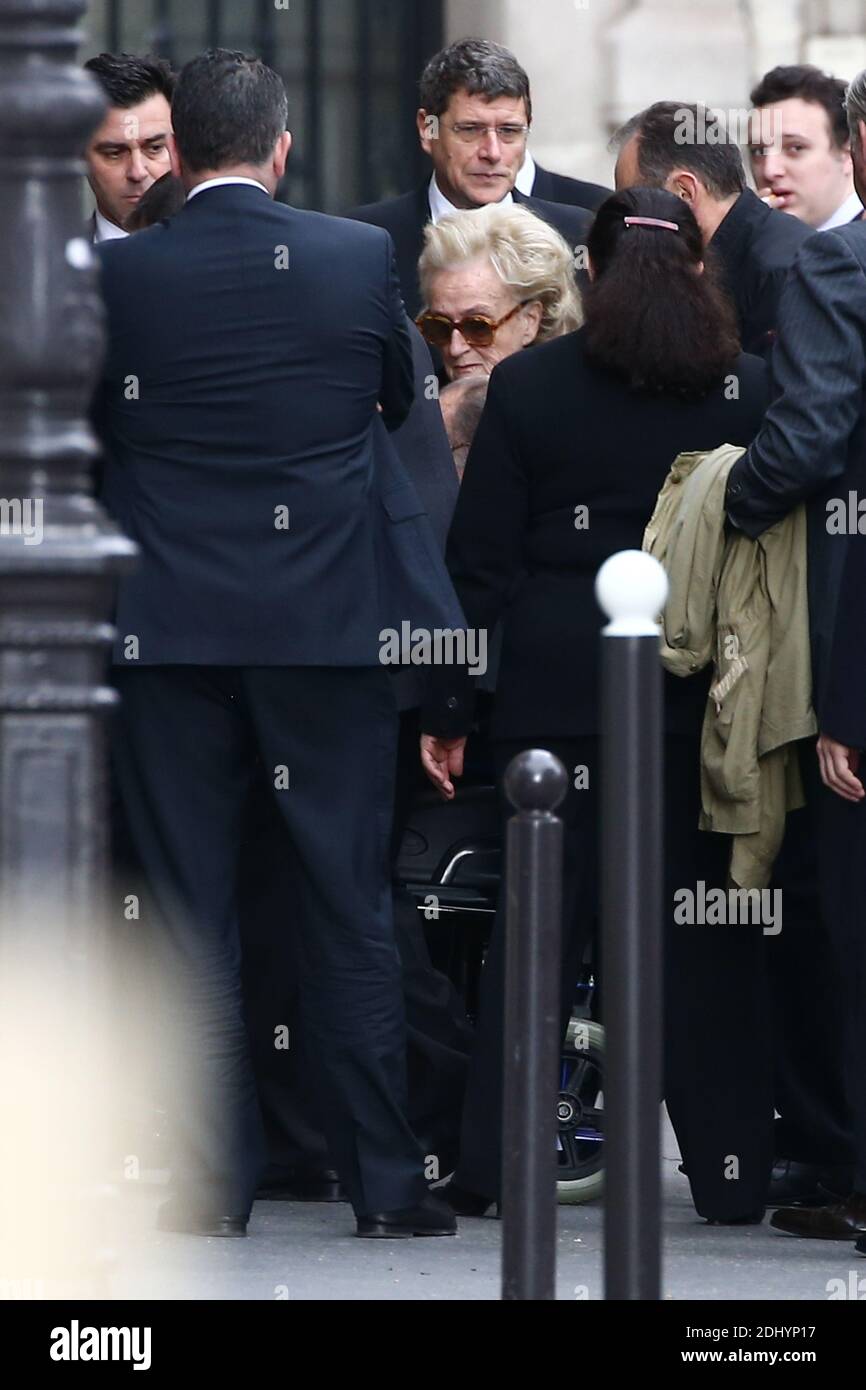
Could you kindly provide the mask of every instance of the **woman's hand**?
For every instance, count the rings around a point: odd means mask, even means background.
[[[824,734],[818,738],[817,749],[822,779],[827,787],[844,799],[856,803],[862,801],[866,793],[862,783],[855,774],[859,770],[860,751],[846,746]]]
[[[443,739],[422,733],[420,747],[422,765],[427,776],[444,798],[450,801],[455,797],[456,790],[451,779],[462,776],[464,763],[464,752],[467,741],[466,736],[455,739]]]

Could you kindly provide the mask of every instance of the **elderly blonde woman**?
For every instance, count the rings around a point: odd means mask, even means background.
[[[448,378],[454,381],[471,374],[490,374],[499,361],[535,343],[542,343],[577,329],[582,321],[580,299],[574,277],[574,256],[565,239],[552,227],[522,206],[497,204],[476,210],[458,212],[425,229],[425,246],[419,262],[419,276],[426,309],[416,322],[427,341],[441,352]]]

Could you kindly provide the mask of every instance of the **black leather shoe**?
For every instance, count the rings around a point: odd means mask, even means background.
[[[267,1201],[284,1201],[330,1203],[346,1202],[348,1198],[335,1170],[324,1169],[318,1171],[286,1170],[283,1175],[265,1175],[257,1188],[256,1199]]]
[[[365,1238],[410,1238],[416,1236],[454,1236],[458,1227],[454,1214],[444,1203],[429,1195],[415,1208],[370,1214],[357,1218],[357,1236]]]
[[[768,1205],[774,1207],[813,1207],[827,1205],[831,1200],[820,1190],[821,1166],[787,1159],[777,1159],[774,1163],[767,1198]]]
[[[857,1240],[855,1247],[856,1252],[861,1255],[866,1256],[866,1235]]]
[[[160,1206],[157,1216],[157,1229],[168,1232],[198,1235],[207,1237],[244,1238],[247,1234],[248,1216],[232,1216],[193,1210],[187,1207],[174,1198]]]
[[[854,1193],[846,1202],[812,1209],[798,1208],[781,1209],[775,1212],[770,1221],[771,1227],[786,1234],[806,1238],[833,1240],[856,1240],[861,1237],[866,1238],[866,1195]]]
[[[462,1187],[452,1180],[436,1191],[445,1200],[452,1211],[458,1216],[483,1218],[493,1206],[497,1217],[501,1216],[501,1203],[492,1198],[476,1193]]]

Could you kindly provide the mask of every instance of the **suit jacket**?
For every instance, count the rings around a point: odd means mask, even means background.
[[[828,500],[846,497],[866,461],[866,410],[863,403],[866,378],[866,223],[858,222],[809,236],[792,270],[781,301],[778,339],[773,358],[774,388],[779,392],[753,445],[732,471],[728,489],[728,511],[733,523],[750,535],[759,535],[802,501],[808,502],[809,542],[809,594],[816,709],[821,722],[836,607],[846,545],[843,537],[828,531]]]
[[[376,474],[375,436],[407,419],[414,396],[412,350],[388,237],[378,230],[280,205],[252,186],[228,185],[199,193],[170,221],[99,248],[109,341],[102,395],[106,443],[105,504],[141,549],[139,569],[119,586],[115,660],[130,660],[126,636],[135,636],[140,664],[366,666],[379,662],[380,632],[394,611],[425,626],[451,625],[457,607],[423,509],[398,460],[387,478]],[[416,569],[407,559],[414,546],[422,546],[426,567],[421,605]]]
[[[415,326],[411,325],[416,397],[406,422],[390,436],[383,428],[377,431],[377,482],[393,511],[393,493],[388,493],[403,473],[419,499],[416,516],[426,512],[435,544],[435,556],[429,554],[429,534],[419,538],[405,526],[390,525],[385,528],[384,545],[389,550],[403,550],[396,558],[410,577],[415,594],[414,612],[430,607],[434,596],[425,591],[430,584],[430,574],[441,575],[445,544],[459,488],[459,484],[437,394],[430,388],[436,377],[429,349]],[[420,668],[408,667],[395,671],[395,691],[399,709],[418,708],[423,696],[426,678]],[[411,615],[404,609],[393,612],[382,625],[400,630],[402,620]],[[448,626],[460,627],[464,621],[454,598],[455,608]],[[398,588],[405,592],[405,583]]]
[[[459,489],[459,483],[439,401],[435,366],[428,346],[415,325],[410,324],[413,356],[415,391],[414,401],[407,419],[390,437],[410,480],[416,489],[427,514],[438,545],[443,553]]]
[[[423,247],[423,233],[430,219],[429,180],[411,193],[359,208],[349,215],[352,219],[384,228],[390,233],[396,249],[397,268],[407,312],[414,320],[423,308],[418,276],[418,263]],[[546,202],[525,197],[515,190],[514,200],[554,226],[572,246],[584,245],[592,222],[592,214],[584,208]]]
[[[732,369],[739,379],[739,399],[728,400],[723,380],[702,400],[632,391],[622,379],[586,361],[583,330],[507,358],[493,371],[486,408],[466,467],[448,542],[447,559],[469,626],[490,632],[501,617],[505,628],[492,727],[494,738],[594,735],[599,729],[600,631],[604,621],[593,592],[597,570],[610,555],[622,549],[639,549],[658,495],[677,453],[751,442],[759,426],[767,400],[767,369],[759,359],[741,355]],[[435,672],[423,717],[424,730],[450,738],[467,732],[472,723],[472,677],[444,670]],[[665,676],[667,730],[698,736],[707,694],[709,676],[686,680]]]
[[[743,350],[769,358],[776,336],[781,295],[789,270],[812,230],[796,217],[770,208],[750,189],[745,189],[720,225],[710,243],[713,258],[720,269],[723,284],[735,304]]]
[[[597,184],[576,179],[549,171],[538,164],[532,190],[532,198],[554,203],[567,204],[594,211],[611,195],[613,190]]]

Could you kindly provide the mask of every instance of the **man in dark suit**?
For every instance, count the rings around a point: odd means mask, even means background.
[[[819,1176],[836,1181],[828,1170],[846,1165],[851,1155],[839,1038],[833,1028],[833,1000],[837,981],[819,908],[813,808],[818,792],[812,743],[801,750],[808,805],[789,818],[784,845],[776,865],[774,886],[782,889],[786,906],[786,930],[767,947],[776,1020],[776,1105],[781,1117],[777,1129],[777,1159],[770,1192],[771,1201],[820,1200]],[[747,187],[741,153],[718,114],[689,103],[659,102],[631,119],[614,137],[619,151],[616,170],[617,188],[642,183],[667,188],[690,204],[737,312],[743,349],[770,358],[780,327],[780,299],[792,265],[810,232],[800,220],[770,209]],[[829,1021],[818,1037],[803,1032],[802,1017],[815,1006]],[[788,355],[795,350],[783,342],[776,352]]]
[[[387,229],[395,243],[398,271],[407,312],[415,319],[423,308],[417,272],[425,227],[450,213],[512,200],[521,203],[555,227],[573,247],[584,246],[593,215],[587,209],[527,196],[518,189],[518,179],[525,162],[532,113],[529,77],[508,49],[482,40],[463,40],[435,56],[426,67],[420,83],[421,103],[416,119],[422,148],[435,168],[431,179],[409,194],[356,209],[351,217]]]
[[[404,422],[413,400],[412,354],[388,237],[340,220],[294,210],[272,201],[289,152],[284,84],[260,61],[220,49],[186,65],[174,94],[172,164],[187,188],[188,202],[176,218],[100,250],[109,335],[103,392],[106,435],[105,502],[142,551],[138,571],[120,586],[114,656],[122,701],[113,752],[133,837],[159,909],[167,982],[176,988],[189,1091],[178,1102],[181,1149],[174,1167],[175,1195],[160,1214],[162,1228],[211,1235],[244,1235],[262,1158],[261,1126],[242,1010],[236,898],[240,823],[257,756],[290,835],[293,895],[284,906],[300,934],[304,976],[299,1020],[314,1085],[324,1097],[328,1144],[355,1210],[360,1235],[450,1234],[454,1227],[425,1193],[421,1153],[405,1118],[405,1021],[391,913],[388,860],[397,717],[378,635],[399,614],[427,627],[460,626],[461,619],[416,492],[398,468],[384,487],[374,479],[374,437]],[[406,556],[419,546],[427,558],[424,582],[406,569]]]
[[[240,902],[245,951],[244,988],[256,1076],[265,1122],[269,1162],[258,1195],[281,1199],[337,1200],[345,1195],[330,1167],[316,1100],[300,1050],[278,1051],[273,1046],[274,1024],[297,1017],[297,971],[290,967],[296,943],[271,929],[287,894],[286,833],[267,785],[256,788],[245,828]],[[415,901],[395,888],[394,914],[407,1017],[409,1085],[408,1114],[412,1128],[424,1145],[427,1172],[444,1177],[455,1161],[471,1034],[463,1005],[451,981],[432,966]],[[425,509],[442,553],[458,492],[458,482],[439,405],[437,382],[427,344],[411,324],[416,396],[406,421],[390,436],[378,431],[376,445],[381,488],[387,490],[395,459],[385,451],[394,448]],[[419,706],[426,686],[419,668],[403,668],[392,673],[400,723],[391,859],[397,857],[416,788],[425,783],[419,759]]]
[[[90,139],[85,152],[88,180],[96,205],[87,230],[95,243],[127,236],[126,217],[133,211],[146,191],[169,170],[168,138],[171,131],[170,106],[175,78],[167,61],[149,56],[103,53],[89,60],[85,66],[102,88],[109,104],[106,115]]]
[[[743,350],[768,357],[775,337],[779,300],[787,273],[810,230],[797,220],[768,208],[748,187],[739,147],[725,129],[720,114],[709,112],[698,104],[659,101],[631,119],[615,134],[614,143],[618,151],[615,179],[617,189],[638,185],[664,187],[689,203],[719,269],[725,287],[736,307]],[[712,140],[700,136],[708,134],[707,124],[714,126]]]
[[[862,644],[858,640],[863,607],[862,550],[856,501],[866,466],[866,226],[858,222],[812,235],[798,257],[781,301],[778,343],[773,364],[779,395],[752,447],[730,473],[727,508],[733,524],[752,536],[761,534],[801,501],[807,504],[809,524],[809,594],[816,712],[822,735],[819,746],[822,776],[835,791],[850,789],[863,746]],[[843,1202],[812,1210],[778,1210],[771,1224],[788,1233],[830,1239],[866,1237],[866,1055],[862,1025],[866,1003],[866,949],[862,916],[862,866],[866,849],[862,804],[850,805],[827,795],[819,805],[823,856],[821,879],[827,924],[840,966],[834,998],[814,1001],[812,1012],[822,1033],[832,1030],[839,1015],[845,1028],[840,1045],[854,1125],[853,1193]],[[846,97],[857,193],[866,192],[866,72],[853,81]],[[842,601],[838,595],[847,552],[850,558]],[[851,493],[856,500],[851,524]]]

